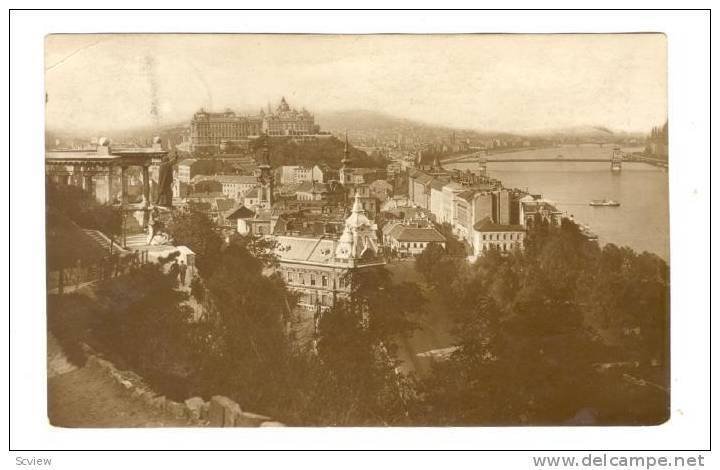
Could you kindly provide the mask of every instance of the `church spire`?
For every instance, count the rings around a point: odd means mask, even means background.
[[[262,169],[265,168],[271,168],[269,154],[269,138],[266,133],[262,138],[263,139],[260,162],[259,161],[258,167]]]
[[[343,157],[341,161],[343,165],[343,167],[348,167],[351,162],[350,154],[349,149],[348,135],[346,130],[345,135],[345,139],[344,152]]]
[[[273,200],[273,181],[272,168],[270,163],[269,148],[269,137],[265,133],[263,140],[260,160],[258,166],[260,173],[258,180],[260,184],[260,199],[259,203],[260,207],[267,209],[272,208]]]
[[[365,211],[360,200],[360,196],[358,191],[355,194],[354,203],[352,209],[352,213],[355,214],[365,214]]]

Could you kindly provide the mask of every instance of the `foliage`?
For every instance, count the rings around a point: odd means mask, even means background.
[[[147,264],[134,271],[132,275],[114,279],[113,282],[100,285],[95,293],[100,306],[93,326],[94,336],[110,354],[139,371],[170,369],[183,359],[188,348],[186,328],[190,320],[191,309],[182,303],[188,295],[175,289],[177,279],[166,273],[162,264]]]
[[[326,165],[336,169],[340,167],[345,143],[334,137],[307,142],[297,142],[289,140],[272,139],[269,146],[270,160],[274,167],[286,165]],[[350,156],[354,167],[369,168],[386,168],[387,160],[380,154],[369,155],[365,152],[350,146]],[[262,151],[256,148],[256,152]]]
[[[256,235],[245,235],[235,234],[230,241],[231,244],[236,244],[246,250],[251,256],[260,261],[264,267],[276,267],[278,264],[278,259],[274,251],[278,243],[273,239]]]
[[[196,265],[201,275],[206,278],[210,276],[219,259],[223,244],[223,240],[212,221],[203,213],[194,210],[174,212],[171,220],[167,228],[176,246],[188,246],[196,255]]]
[[[425,300],[416,285],[406,283],[392,284],[389,271],[381,268],[352,271],[348,274],[352,287],[350,298],[339,302],[329,311],[323,314],[319,322],[317,346],[319,360],[322,367],[319,372],[327,388],[322,391],[323,402],[333,407],[331,412],[325,414],[333,425],[383,425],[409,423],[409,403],[414,395],[412,378],[405,377],[397,372],[396,341],[409,334],[417,326],[408,318],[421,310]]]
[[[79,187],[71,185],[59,185],[49,182],[46,186],[46,201],[47,209],[61,213],[83,228],[98,230],[111,237],[120,235],[122,228],[122,217],[120,213],[108,205],[98,203],[92,194]]]
[[[271,392],[281,382],[288,351],[285,335],[285,323],[287,312],[292,305],[283,283],[277,275],[263,276],[264,261],[254,256],[248,249],[249,244],[235,241],[223,249],[210,276],[204,279],[205,291],[212,301],[214,312],[213,319],[196,330],[197,342],[195,380],[206,395],[223,394],[236,398],[242,403],[251,405],[257,410],[275,411],[280,408],[278,394]]]
[[[538,223],[528,235],[527,250],[504,256],[497,252],[490,252],[479,259],[469,270],[457,273],[461,280],[451,287],[449,297],[457,314],[456,323],[457,351],[448,362],[437,364],[434,375],[423,384],[425,420],[435,423],[478,424],[556,424],[576,422],[582,419],[608,424],[623,423],[653,424],[664,421],[667,411],[667,347],[668,289],[667,265],[656,256],[608,245],[602,249],[582,236],[575,224],[567,220],[557,229]],[[428,269],[428,277],[437,276],[443,264],[440,258]]]
[[[190,332],[190,309],[183,303],[187,295],[175,289],[175,279],[165,273],[164,267],[158,264],[147,264],[135,270],[132,275],[114,278],[109,282],[97,285],[92,295],[77,293],[48,297],[48,326],[72,362],[80,365],[84,364],[84,353],[81,347],[82,343],[87,344],[121,367],[134,370],[147,380],[153,388],[175,399],[187,398],[181,385],[189,367],[188,351],[192,351]]]
[[[436,227],[441,234],[446,238],[446,247],[447,253],[451,256],[464,257],[468,255],[465,243],[459,240],[457,236],[453,233],[452,226],[448,222],[444,222]]]

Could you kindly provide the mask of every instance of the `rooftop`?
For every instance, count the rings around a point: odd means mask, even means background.
[[[520,225],[512,225],[498,224],[493,222],[489,217],[485,217],[485,218],[479,221],[474,225],[474,229],[479,232],[514,232],[525,231],[524,227]]]
[[[446,239],[439,231],[432,227],[412,227],[404,225],[397,225],[390,231],[389,236],[400,242],[445,242]]]

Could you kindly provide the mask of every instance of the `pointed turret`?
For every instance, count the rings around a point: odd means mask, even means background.
[[[358,192],[356,192],[352,209],[352,213],[355,214],[365,214],[366,211],[364,209],[360,200],[360,196]]]
[[[345,141],[343,158],[342,158],[341,162],[343,165],[343,167],[349,167],[352,160],[351,161],[349,149],[348,135],[346,130],[345,137]]]
[[[262,169],[267,168],[267,169],[271,168],[270,162],[269,151],[269,138],[266,133],[262,138],[263,139],[261,153],[260,162],[259,160],[258,168]]]
[[[260,171],[260,173],[258,180],[260,184],[260,197],[259,206],[266,209],[271,209],[273,202],[273,176],[269,153],[269,137],[264,134],[260,158],[257,166]]]
[[[439,160],[437,156],[435,156],[433,162],[432,166],[433,170],[439,170],[442,168]]]

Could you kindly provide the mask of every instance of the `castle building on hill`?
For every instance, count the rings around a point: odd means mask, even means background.
[[[274,111],[268,106],[267,112],[261,109],[257,115],[239,115],[229,109],[222,112],[210,112],[203,109],[194,114],[190,124],[190,151],[210,152],[229,147],[247,147],[248,141],[263,134],[271,136],[303,136],[314,135],[320,132],[319,126],[315,124],[315,116],[305,109],[298,110],[291,108],[283,96],[280,103]]]

